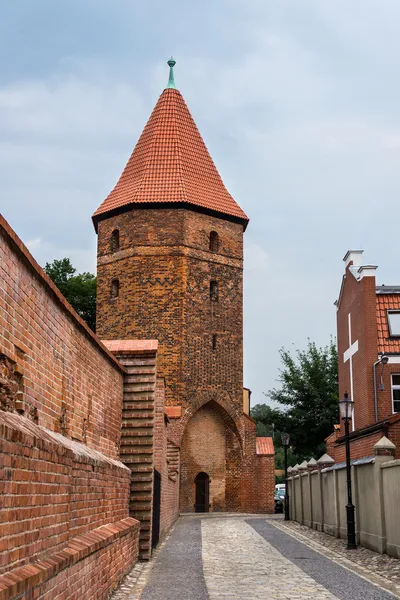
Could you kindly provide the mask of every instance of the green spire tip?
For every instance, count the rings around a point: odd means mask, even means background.
[[[174,73],[173,69],[176,63],[172,56],[167,62],[170,68],[169,77],[167,88],[177,89],[175,84],[174,77]]]

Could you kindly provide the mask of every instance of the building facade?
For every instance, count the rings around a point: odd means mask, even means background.
[[[349,251],[344,258],[345,269],[339,297],[336,303],[337,309],[337,330],[339,369],[339,392],[341,399],[346,391],[354,401],[354,412],[351,436],[351,450],[353,458],[374,455],[373,446],[384,434],[398,447],[400,430],[400,286],[376,285],[376,265],[362,265],[362,251]],[[345,455],[343,435],[344,431],[342,423],[328,439],[329,447],[333,447],[336,460],[342,460]]]
[[[93,219],[98,235],[98,270],[97,333],[103,340],[155,338],[159,343],[158,375],[165,378],[167,413],[171,422],[171,439],[180,449],[180,509],[185,512],[202,511],[271,510],[272,495],[261,497],[263,492],[257,488],[257,474],[262,465],[256,450],[255,424],[244,410],[243,377],[243,235],[249,220],[226,189],[180,92],[176,89],[173,78],[174,61],[170,61],[171,72],[168,86],[162,93],[116,186],[94,214]]]

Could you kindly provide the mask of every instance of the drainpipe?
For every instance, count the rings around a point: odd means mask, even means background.
[[[374,363],[373,368],[374,388],[374,399],[375,415],[375,419],[377,423],[378,421],[378,403],[376,379],[376,368],[379,363],[380,365],[380,359]]]

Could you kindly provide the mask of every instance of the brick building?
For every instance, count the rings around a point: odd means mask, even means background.
[[[337,330],[339,369],[339,390],[340,398],[347,391],[354,401],[354,414],[351,436],[351,450],[352,458],[373,455],[373,446],[384,434],[399,447],[400,437],[400,286],[376,286],[376,265],[362,265],[362,251],[348,251],[345,257],[345,271],[337,304]],[[342,423],[326,441],[336,461],[342,461],[345,455]]]
[[[98,266],[97,333],[103,339],[157,339],[159,343],[158,375],[166,379],[166,411],[171,423],[170,440],[180,452],[180,510],[186,512],[197,511],[272,511],[273,470],[269,473],[270,489],[260,488],[258,482],[265,464],[257,453],[255,423],[243,409],[247,398],[243,391],[243,237],[249,219],[226,189],[218,173],[182,96],[175,86],[173,75],[174,61],[170,61],[170,82],[161,95],[117,184],[95,213],[93,219],[98,236]]]
[[[256,437],[255,422],[248,416],[250,393],[242,383],[242,238],[248,219],[224,187],[185,104],[172,81],[162,94],[118,184],[93,217],[98,234],[98,334],[94,334],[75,312],[0,214],[0,489],[0,597],[5,599],[72,600],[101,600],[107,597],[138,558],[149,559],[153,548],[178,517],[179,510],[273,512],[274,458],[272,439]]]

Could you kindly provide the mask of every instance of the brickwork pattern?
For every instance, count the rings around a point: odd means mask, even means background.
[[[25,567],[15,569],[4,576],[0,576],[0,597],[4,600],[14,600],[17,596],[19,600],[28,600],[35,598],[42,600],[95,600],[108,597],[137,559],[139,523],[133,519],[127,518],[116,523],[97,528],[90,533],[73,538],[62,551],[53,553],[43,561],[38,561]]]
[[[168,441],[168,436],[169,424],[165,414],[165,384],[164,379],[160,378],[157,380],[156,393],[155,424],[155,441],[154,466],[161,475],[161,499],[160,522],[160,539],[162,539],[177,519],[179,512],[179,487],[180,465],[180,455],[179,448],[172,443]]]
[[[116,349],[115,353],[119,360],[125,367],[127,374],[124,380],[123,411],[121,437],[121,461],[131,470],[131,480],[129,508],[129,515],[140,522],[139,558],[147,560],[151,555],[153,475],[154,465],[154,436],[156,373],[156,350],[150,350],[146,352],[120,351]]]
[[[119,439],[122,405],[122,369],[68,304],[34,260],[18,238],[1,217],[0,229],[0,351],[7,359],[8,365],[3,361],[0,365],[0,398],[4,410],[6,378],[12,389],[16,381],[18,386],[18,411],[51,430],[57,431],[70,438],[83,443],[117,459],[119,453]],[[9,393],[10,411],[15,409],[16,394],[12,402]]]
[[[33,555],[36,560],[46,557],[48,553],[62,549],[71,537],[86,533],[97,527],[124,519],[128,516],[129,470],[120,463],[82,445],[68,440],[59,434],[53,433],[36,425],[29,420],[16,414],[0,412],[1,483],[0,492],[3,499],[0,515],[0,574],[31,562]]]
[[[355,429],[359,429],[375,422],[373,375],[372,367],[378,356],[377,343],[376,300],[375,277],[366,277],[359,281],[347,270],[337,317],[338,354],[339,364],[339,394],[341,399],[346,391],[351,395],[349,360],[344,364],[343,355],[349,346],[348,314],[351,313],[352,344],[358,339],[358,350],[353,356],[353,376]],[[341,424],[341,434],[344,434],[343,424]]]
[[[169,443],[181,448],[181,510],[192,511],[194,506],[194,480],[199,471],[206,471],[211,479],[211,510],[254,511],[272,506],[273,492],[268,491],[270,498],[257,499],[260,493],[257,479],[260,474],[261,463],[271,465],[266,461],[257,461],[255,423],[243,414],[243,341],[242,311],[243,225],[178,207],[153,209],[141,207],[100,221],[98,225],[98,282],[97,327],[101,336],[109,339],[158,338],[157,375],[165,378],[165,404],[172,409],[181,408],[180,417],[171,419],[168,436]],[[110,298],[111,281],[119,278],[119,298]],[[218,252],[210,250],[210,234],[213,230],[219,238]],[[112,233],[119,230],[120,249],[116,252],[112,246]],[[210,297],[210,283],[217,281],[217,297]],[[211,436],[215,441],[215,452],[210,454],[207,442]],[[201,422],[201,433],[195,431]]]
[[[0,496],[0,597],[15,598],[15,590],[23,600],[41,599],[104,599],[136,560],[138,553],[138,522],[128,519],[130,472],[119,460],[119,449],[124,369],[70,306],[0,215]]]
[[[106,339],[147,338],[159,340],[159,375],[166,378],[166,405],[184,405],[191,402],[199,394],[214,396],[218,394],[228,395],[242,409],[242,239],[243,229],[241,225],[182,209],[137,209],[99,223],[98,259],[98,288],[97,319],[99,336]],[[209,233],[214,230],[218,231],[221,243],[218,254],[209,251]],[[117,228],[120,232],[120,251],[111,253],[111,233]],[[219,284],[219,302],[210,301],[210,280],[217,280]],[[116,277],[120,282],[120,296],[110,300],[110,284]],[[217,335],[216,350],[212,344],[213,334]]]

